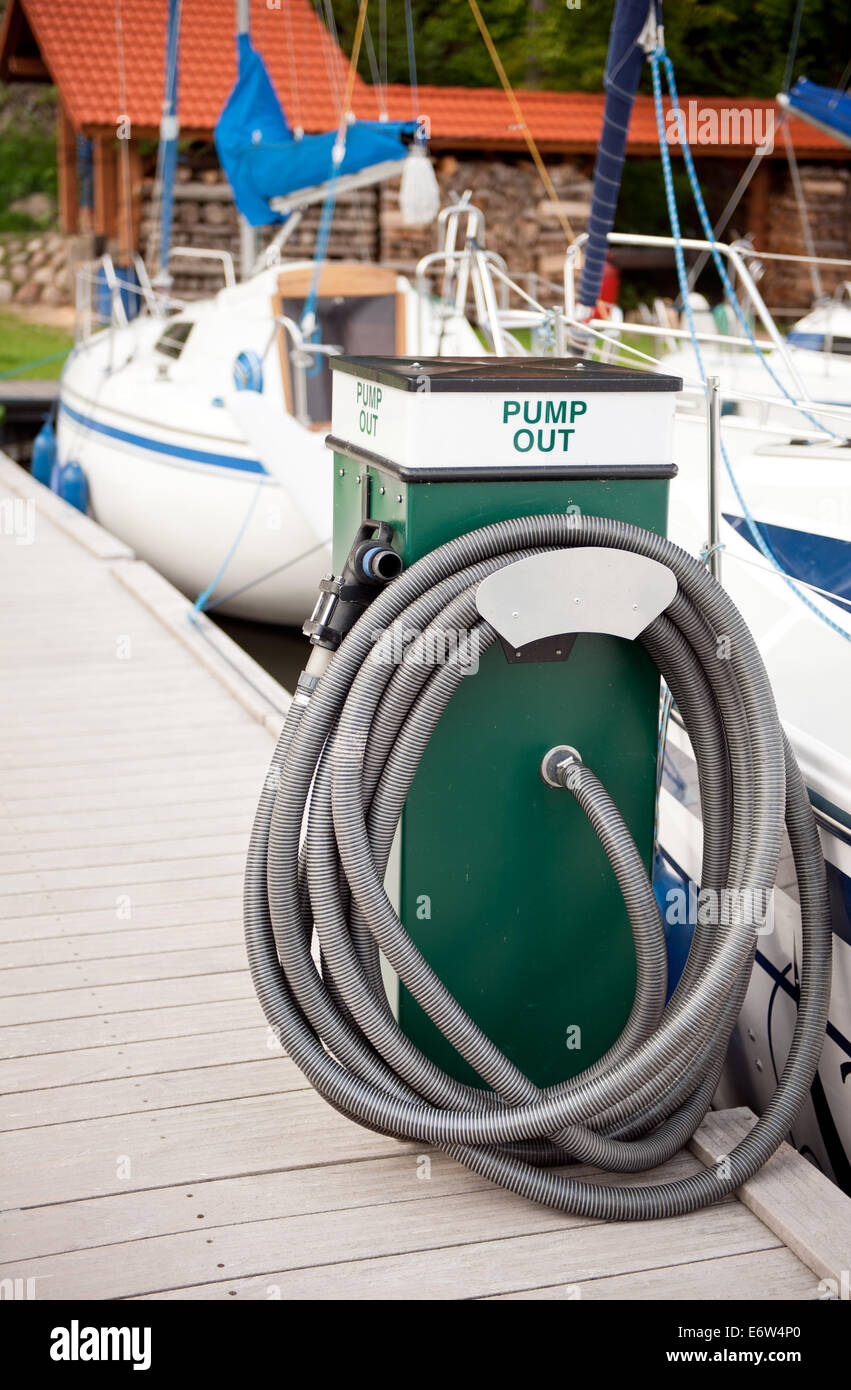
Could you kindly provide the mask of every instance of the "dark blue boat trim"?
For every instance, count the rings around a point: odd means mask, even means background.
[[[847,812],[825,797],[809,788],[810,802],[817,812],[821,812],[824,818],[829,819],[833,824],[826,824],[824,819],[820,822],[826,830],[839,841],[847,845],[851,845],[851,818]]]
[[[78,424],[92,431],[148,451],[158,453],[186,461],[257,474],[266,474],[262,463],[258,460],[194,449],[156,440],[111,426],[84,415],[74,409],[64,401],[60,401],[59,409]]]
[[[851,611],[851,543],[837,538],[756,521],[755,524],[781,564],[794,579],[810,584],[821,590],[824,597],[846,611]],[[757,550],[757,545],[747,523],[742,517],[725,513],[724,518],[739,535]]]
[[[798,999],[798,992],[794,984],[783,975],[762,952],[757,949],[755,953],[755,961],[797,1005]],[[851,1057],[851,1041],[828,1020],[826,1027],[826,1034]],[[685,887],[690,881],[689,876],[681,866],[666,849],[660,847],[660,854]]]
[[[767,959],[758,949],[755,954],[755,962],[775,981],[776,985],[794,1001],[797,1006],[799,1000],[799,989]],[[833,1042],[851,1057],[851,1042],[828,1020],[825,1031]]]

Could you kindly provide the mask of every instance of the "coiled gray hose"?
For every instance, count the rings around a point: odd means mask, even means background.
[[[815,821],[797,765],[780,726],[766,672],[752,638],[729,597],[699,562],[663,538],[621,522],[591,517],[543,515],[488,525],[432,551],[387,587],[354,626],[319,681],[302,680],[283,729],[257,811],[245,876],[245,920],[249,967],[267,1019],[291,1058],[333,1107],[377,1132],[437,1145],[477,1173],[537,1202],[593,1218],[634,1219],[682,1214],[720,1199],[751,1177],[774,1152],[794,1122],[815,1074],[824,1034],[830,986],[831,938],[825,871]],[[711,889],[723,906],[720,923],[698,921],[683,976],[666,1007],[663,933],[643,865],[620,816],[590,769],[574,763],[561,774],[601,837],[629,909],[638,963],[636,999],[624,1031],[605,1056],[572,1080],[540,1090],[484,1035],[430,968],[401,925],[382,885],[392,838],[419,760],[450,696],[464,677],[464,638],[474,631],[481,651],[496,638],[475,607],[476,587],[491,572],[537,550],[581,545],[628,549],[668,565],[679,582],[674,601],[640,636],[673,692],[696,753],[704,828],[701,892]],[[742,905],[759,903],[773,888],[785,817],[800,890],[803,941],[799,1011],[786,1065],[772,1099],[747,1137],[713,1167],[682,1180],[637,1186],[579,1180],[549,1169],[581,1160],[618,1173],[647,1170],[669,1158],[691,1137],[708,1109],[752,970],[756,933]],[[481,1090],[456,1081],[427,1059],[399,1029],[387,1001],[380,976],[379,947],[414,998],[485,1083]],[[321,971],[310,953],[314,929],[320,942]],[[457,658],[436,665],[428,653],[449,651]],[[428,641],[436,633],[455,635],[455,642]]]

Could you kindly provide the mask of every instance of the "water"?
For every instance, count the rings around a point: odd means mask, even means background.
[[[299,629],[255,622],[209,613],[211,620],[250,655],[287,690],[292,692],[299,674],[303,670],[310,653],[310,645]]]

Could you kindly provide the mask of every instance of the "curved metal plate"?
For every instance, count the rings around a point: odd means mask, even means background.
[[[477,588],[476,603],[479,612],[496,630],[506,647],[518,651],[529,644],[563,635],[585,632],[604,633],[634,640],[672,602],[677,590],[677,579],[666,565],[631,552],[600,547],[580,547],[573,549],[556,550],[524,558],[488,576]]]

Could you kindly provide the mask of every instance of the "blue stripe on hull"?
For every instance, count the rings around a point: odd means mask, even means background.
[[[91,431],[147,451],[180,459],[185,461],[210,465],[242,472],[265,475],[266,471],[259,460],[199,450],[156,440],[111,426],[80,413],[61,400],[59,409],[76,423]]]
[[[755,953],[755,962],[798,1004],[798,990],[784,977],[764,954],[757,949]],[[688,874],[665,848],[661,846],[660,853],[674,878],[678,879],[687,894],[690,881]],[[825,1031],[835,1044],[843,1050],[851,1058],[851,1042],[833,1023],[828,1020]],[[699,885],[694,885],[696,894]]]
[[[824,591],[824,596],[847,611],[851,606],[851,543],[840,539],[756,521],[757,527],[781,564],[793,578],[810,584]],[[724,519],[756,550],[756,543],[744,519],[735,515],[724,513]]]

